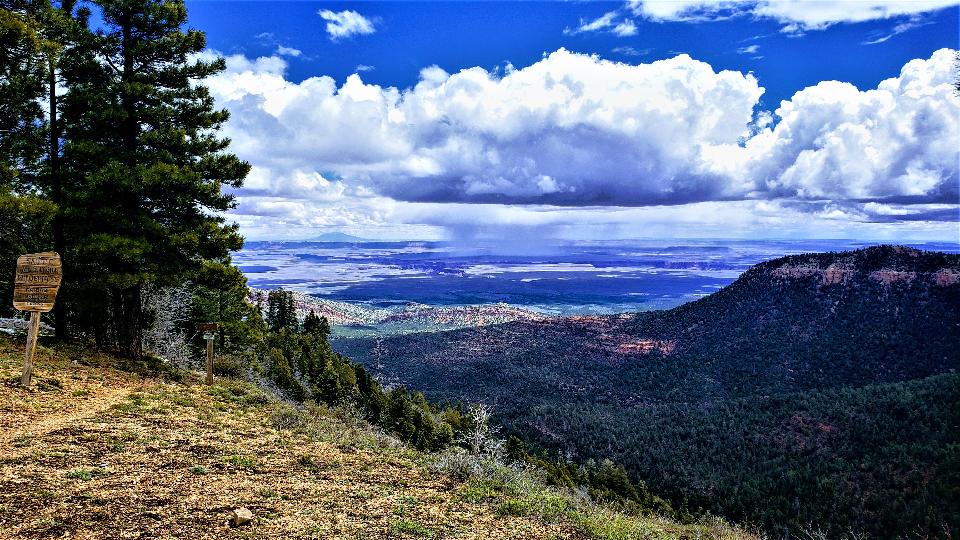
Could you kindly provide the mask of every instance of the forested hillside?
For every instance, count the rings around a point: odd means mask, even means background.
[[[661,494],[738,519],[761,523],[771,531],[791,531],[815,522],[836,533],[851,528],[885,538],[892,533],[940,536],[960,526],[956,480],[960,466],[956,412],[960,337],[960,257],[883,245],[853,252],[790,256],[755,266],[731,285],[703,299],[668,311],[613,317],[584,317],[390,338],[383,343],[382,366],[385,374],[421,387],[430,399],[481,400],[494,404],[502,421],[533,445],[579,459],[613,457]],[[370,346],[364,340],[342,340],[335,347],[362,359]]]

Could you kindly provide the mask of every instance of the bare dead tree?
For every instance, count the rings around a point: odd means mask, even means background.
[[[144,293],[144,311],[153,315],[153,323],[144,333],[144,347],[157,356],[166,360],[175,366],[183,368],[190,364],[191,356],[187,333],[185,329],[192,307],[192,292],[187,284],[175,287],[151,288]]]

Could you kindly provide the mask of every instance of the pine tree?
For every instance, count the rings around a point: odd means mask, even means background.
[[[71,60],[61,71],[69,89],[63,100],[64,160],[72,179],[64,188],[66,254],[73,262],[78,307],[101,346],[108,346],[131,358],[142,357],[142,290],[146,284],[178,284],[192,277],[209,261],[227,262],[229,253],[243,245],[235,225],[227,225],[219,213],[234,206],[233,196],[221,192],[222,186],[239,187],[250,166],[226,151],[230,140],[216,136],[229,113],[217,109],[202,80],[225,69],[225,61],[196,59],[205,46],[204,33],[184,27],[188,15],[182,0],[96,0],[102,16],[102,27],[77,43]]]
[[[306,333],[326,336],[330,334],[331,329],[328,321],[325,316],[318,316],[312,309],[303,321],[303,329]]]
[[[43,173],[44,137],[45,124],[42,103],[44,92],[44,55],[53,45],[45,39],[43,20],[44,3],[21,0],[0,0],[0,232],[0,315],[10,312],[15,260],[18,256],[26,252],[49,249],[50,221],[55,213],[55,207],[43,198],[38,181]]]
[[[5,193],[29,191],[35,178],[40,172],[43,149],[43,113],[41,102],[44,91],[44,71],[43,52],[47,46],[43,39],[40,11],[34,2],[22,0],[0,0],[0,187]]]
[[[88,28],[89,9],[83,8],[75,11],[75,0],[62,0],[58,7],[48,2],[42,9],[42,33],[45,38],[44,54],[46,87],[44,96],[47,110],[47,144],[44,191],[56,208],[51,224],[53,250],[62,254],[66,249],[64,230],[64,181],[62,167],[62,143],[58,101],[58,88],[60,84],[61,61],[69,60],[71,47],[76,40],[85,38]],[[56,336],[64,340],[68,335],[67,320],[69,295],[61,295],[54,310]],[[70,262],[67,258],[64,270],[70,280]]]
[[[284,330],[288,330],[294,333],[299,333],[299,326],[294,299],[292,293],[283,289],[278,289],[269,292],[268,297],[268,306],[266,318],[268,329],[272,332],[278,333]]]
[[[218,351],[240,351],[263,339],[266,328],[263,318],[258,308],[248,301],[248,290],[246,278],[237,267],[222,262],[208,261],[194,279],[193,321],[218,322]],[[198,335],[197,348],[206,347]]]

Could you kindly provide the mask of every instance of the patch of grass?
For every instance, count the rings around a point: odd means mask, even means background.
[[[66,524],[58,519],[54,518],[43,518],[34,522],[36,527],[43,530],[58,529],[62,528]]]
[[[14,438],[13,442],[13,446],[18,448],[22,448],[27,447],[31,445],[33,441],[32,435],[24,434],[25,435],[20,435]]]
[[[276,498],[279,496],[277,491],[272,488],[261,488],[258,492],[259,496],[264,499],[271,499]]]
[[[548,521],[552,521],[563,517],[571,507],[570,501],[567,498],[557,494],[544,494],[542,502],[542,507],[541,512],[544,519]]]
[[[90,481],[94,476],[98,476],[104,472],[99,469],[85,469],[80,468],[67,471],[64,476],[70,479],[75,479],[85,481]]]
[[[492,501],[499,498],[504,494],[505,486],[502,482],[495,480],[488,480],[476,478],[471,478],[461,490],[460,496],[465,502],[476,503],[480,503]]]
[[[252,469],[256,467],[257,463],[256,457],[250,455],[237,453],[227,456],[223,459],[224,462],[238,468],[245,469]]]
[[[407,515],[409,510],[419,505],[419,501],[416,497],[405,495],[399,498],[393,512],[394,514],[402,517]]]
[[[246,405],[257,405],[269,403],[270,401],[269,397],[251,383],[230,379],[219,379],[216,384],[207,388],[207,393],[221,402],[226,403]]]
[[[525,516],[531,514],[531,507],[529,502],[525,500],[510,498],[499,504],[496,509],[496,514],[499,516],[504,516],[508,515],[513,516]]]
[[[188,396],[184,395],[180,393],[175,393],[171,392],[164,395],[164,398],[169,402],[178,406],[186,408],[193,408],[197,405],[194,399]]]
[[[58,498],[57,493],[51,491],[45,490],[41,490],[36,493],[36,497],[42,500],[47,501],[52,501]]]
[[[423,538],[433,538],[435,531],[411,520],[404,519],[394,522],[391,528],[396,533],[403,535],[408,535]]]
[[[147,398],[144,394],[137,392],[133,392],[127,396],[127,400],[125,402],[113,405],[112,409],[124,414],[131,414],[145,411],[148,404]]]
[[[85,388],[81,388],[81,389],[74,390],[71,395],[75,397],[83,397],[91,395],[92,393],[89,389]]]
[[[218,385],[214,385],[207,387],[206,392],[209,395],[221,401],[231,402],[234,401],[234,397],[232,393],[227,389],[222,386]]]
[[[195,475],[203,475],[207,474],[207,470],[204,466],[200,465],[195,465],[190,468],[190,472]]]

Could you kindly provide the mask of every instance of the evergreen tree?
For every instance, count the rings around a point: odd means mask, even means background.
[[[46,138],[47,148],[45,173],[42,178],[44,191],[56,208],[51,224],[53,250],[62,254],[66,251],[64,231],[64,180],[62,168],[62,143],[58,101],[58,90],[61,80],[61,61],[69,61],[71,48],[74,43],[87,37],[89,12],[86,7],[75,11],[75,0],[62,0],[58,7],[50,3],[44,4],[42,11],[42,33],[47,44],[44,48],[45,78],[45,100],[47,112]],[[54,310],[56,336],[62,340],[68,336],[67,320],[69,295],[61,295]],[[68,281],[70,278],[70,260],[66,257],[64,267]]]
[[[84,322],[94,330],[98,343],[133,359],[142,356],[142,291],[145,284],[178,284],[196,275],[208,260],[227,264],[229,252],[240,248],[243,243],[235,225],[227,225],[219,213],[234,206],[233,196],[222,193],[221,186],[239,187],[250,166],[226,151],[229,141],[216,135],[229,114],[217,108],[202,80],[225,69],[223,59],[205,60],[195,57],[206,47],[203,32],[185,28],[187,13],[182,0],[96,0],[103,20],[99,29],[78,42],[70,62],[61,69],[69,89],[63,100],[64,158],[72,178],[64,188],[66,255],[74,262],[72,278]]]
[[[44,72],[43,53],[49,46],[43,39],[40,11],[35,3],[23,0],[0,0],[0,189],[0,193],[25,192],[30,190],[40,170],[43,147],[43,113],[41,102],[44,91]]]
[[[0,0],[0,232],[0,315],[11,312],[11,306],[15,261],[18,256],[27,252],[49,249],[50,222],[57,208],[42,197],[38,180],[43,173],[44,137],[44,118],[42,104],[44,93],[44,55],[56,48],[55,44],[46,39],[44,33],[44,11],[47,3],[21,0]]]
[[[299,332],[299,324],[296,312],[295,303],[291,292],[282,289],[278,289],[269,292],[268,297],[268,308],[266,316],[266,320],[268,328],[272,332],[278,333],[285,329],[295,333]]]
[[[227,262],[207,261],[194,278],[193,314],[192,319],[196,322],[219,322],[218,339],[218,351],[239,352],[262,340],[267,327],[258,308],[248,301],[248,291],[246,278],[239,269]],[[196,345],[198,349],[206,345],[198,334]]]
[[[315,312],[311,310],[304,320],[303,327],[304,332],[311,334],[317,334],[326,336],[330,334],[330,326],[326,317],[322,316],[317,316]]]

